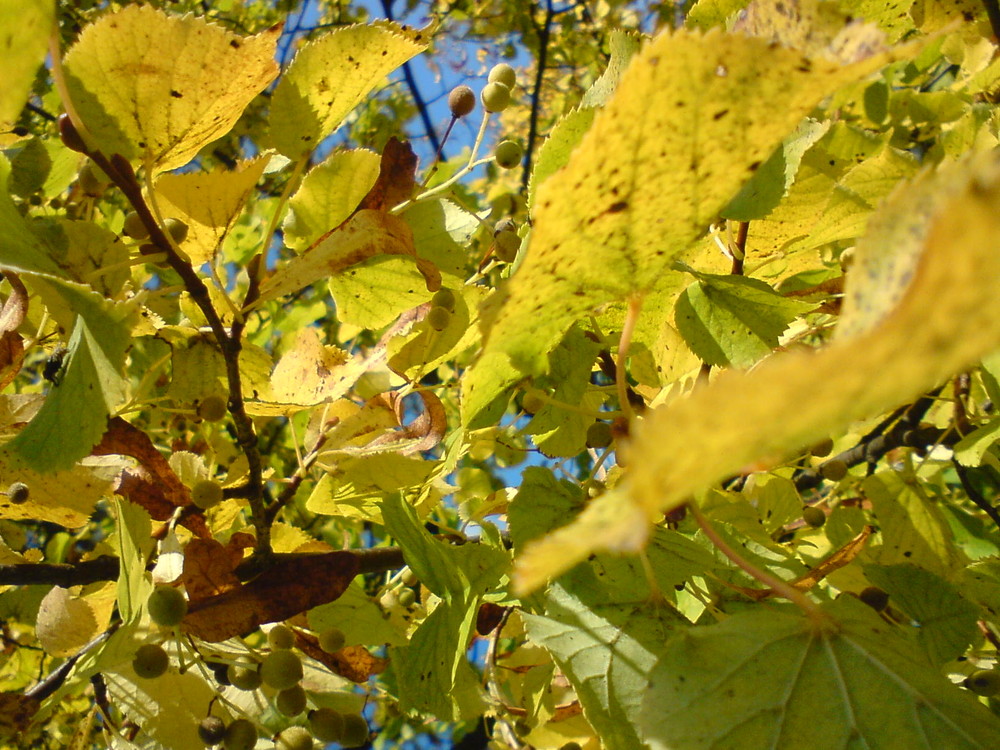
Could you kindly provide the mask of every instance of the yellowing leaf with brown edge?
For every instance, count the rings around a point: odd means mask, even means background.
[[[303,328],[297,335],[293,347],[282,355],[272,374],[272,395],[276,402],[300,406],[305,408],[342,395],[353,385],[354,379],[345,380],[341,371],[347,362],[347,354],[338,348],[323,345],[315,328]]]
[[[6,491],[9,484],[15,481],[24,482],[29,488],[28,501],[18,505],[12,504],[5,495],[0,495],[0,518],[15,520],[31,520],[55,523],[70,528],[75,528],[86,524],[97,502],[111,492],[111,478],[115,471],[92,467],[77,466],[72,471],[46,472],[36,472],[27,468],[21,460],[6,451],[0,453],[0,473],[3,483],[0,490]]]
[[[211,260],[227,234],[235,224],[246,201],[263,173],[270,157],[262,156],[255,159],[241,162],[232,170],[218,169],[208,173],[163,174],[156,182],[159,206],[164,217],[178,218],[188,224],[188,233],[181,247],[196,266]]]
[[[648,291],[669,268],[672,261],[696,240],[777,146],[826,95],[889,62],[891,52],[846,66],[758,39],[714,30],[704,33],[681,30],[661,35],[634,57],[608,105],[599,113],[565,168],[553,175],[538,190],[532,235],[524,262],[509,282],[504,302],[490,330],[482,361],[497,353],[508,356],[515,367],[530,375],[545,370],[548,353],[573,322],[602,304]],[[474,367],[467,389],[489,375]],[[762,106],[760,102],[778,102],[778,106]]]
[[[65,57],[67,84],[75,107],[95,144],[105,154],[120,153],[131,161],[150,162],[159,172],[185,165],[205,145],[228,132],[249,103],[279,72],[273,57],[281,30],[278,26],[251,37],[241,37],[195,16],[172,16],[148,6],[131,5],[86,27]]]
[[[637,550],[644,544],[652,521],[691,498],[693,494],[734,473],[780,461],[789,452],[841,430],[855,420],[869,418],[908,401],[1000,346],[1000,171],[1000,153],[979,154],[958,167],[968,175],[963,188],[941,204],[927,234],[922,258],[899,305],[874,327],[815,352],[789,352],[774,356],[750,372],[725,371],[707,385],[654,410],[636,426],[627,479],[612,492],[596,499],[576,520],[525,551],[518,564],[518,589],[523,592],[533,589],[598,549]],[[946,171],[940,178],[942,185],[954,185],[954,176]],[[894,195],[893,202],[909,200],[905,187]]]
[[[338,29],[304,46],[298,53],[279,83],[272,98],[270,123],[273,145],[284,155],[296,159],[316,148],[322,139],[334,131],[348,114],[391,72],[426,48],[426,41],[421,32],[386,23],[378,25],[355,25]]]

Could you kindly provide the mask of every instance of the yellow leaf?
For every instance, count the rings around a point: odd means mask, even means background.
[[[271,377],[272,395],[276,402],[306,406],[311,406],[342,395],[353,385],[353,379],[344,379],[342,371],[348,357],[342,350],[322,344],[314,327],[299,330],[293,347],[283,355],[275,367]]]
[[[272,98],[270,123],[273,145],[286,156],[296,159],[316,148],[322,139],[334,131],[348,114],[391,72],[426,48],[423,33],[390,24],[364,26],[358,25],[338,29],[304,46],[298,53],[279,83]]]
[[[48,654],[58,657],[63,657],[72,655],[93,638],[99,631],[97,620],[94,612],[85,600],[78,596],[72,595],[69,590],[55,585],[41,601],[36,622],[36,632],[39,642]]]
[[[750,372],[725,371],[709,384],[652,411],[636,427],[626,480],[618,491],[600,497],[575,521],[524,552],[518,564],[518,587],[521,592],[533,589],[597,549],[637,550],[661,514],[691,499],[693,494],[732,474],[780,461],[785,454],[846,427],[853,421],[874,416],[910,400],[1000,345],[1000,247],[1000,152],[976,157],[961,166],[967,178],[963,189],[941,206],[924,242],[923,256],[899,305],[876,326],[855,336],[840,338],[820,352],[790,352],[772,357]],[[945,172],[943,184],[954,184],[954,176]],[[896,193],[895,201],[906,200],[906,193]]]
[[[18,117],[28,97],[38,68],[44,60],[47,42],[53,27],[54,15],[54,3],[50,0],[0,0],[0,28],[4,31],[0,37],[0,55],[4,62],[4,83],[0,90],[0,135],[7,141],[7,134]]]
[[[550,177],[538,190],[534,226],[524,262],[511,279],[505,301],[490,331],[484,354],[505,353],[520,370],[530,374],[545,370],[547,353],[574,321],[602,304],[649,290],[670,265],[709,225],[738,190],[807,113],[829,93],[887,63],[891,54],[880,55],[846,66],[754,38],[713,30],[704,34],[683,30],[661,35],[634,57],[609,104],[599,113],[565,168]],[[472,379],[483,376],[473,368]]]
[[[163,174],[156,182],[159,206],[164,218],[177,218],[188,224],[188,233],[181,246],[196,266],[211,260],[227,234],[235,224],[245,203],[261,176],[269,160],[270,156],[263,156],[242,162],[233,170],[218,169],[208,173]]]
[[[13,520],[32,520],[56,523],[69,528],[75,528],[86,524],[98,500],[111,493],[110,477],[117,470],[77,466],[71,471],[49,472],[39,473],[26,468],[21,460],[4,451],[0,453],[0,475],[5,483],[0,489],[4,490],[14,481],[24,482],[29,488],[28,502],[18,505],[10,504],[5,497],[0,496],[0,517]]]
[[[277,75],[278,67],[273,58],[281,27],[275,27],[252,37],[241,37],[195,16],[170,16],[150,6],[131,5],[86,27],[65,58],[67,84],[74,104],[96,146],[106,154],[120,153],[130,160],[151,163],[159,172],[185,165],[202,147],[228,132],[252,99]]]

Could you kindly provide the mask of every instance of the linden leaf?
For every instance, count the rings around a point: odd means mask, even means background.
[[[118,153],[130,160],[153,165],[159,172],[186,165],[202,147],[230,131],[246,106],[279,73],[274,58],[280,25],[251,37],[240,37],[197,16],[170,16],[148,5],[130,5],[87,26],[64,59],[68,91],[88,133],[82,134],[107,155]]]
[[[815,305],[783,297],[762,281],[741,276],[693,273],[698,280],[686,289],[677,302],[675,312],[677,329],[693,351],[705,362],[714,366],[748,367],[767,355],[778,343],[779,337],[797,316],[813,309]]]
[[[90,290],[71,283],[52,281],[48,283],[79,314],[74,325],[60,381],[53,387],[39,412],[8,446],[9,451],[23,459],[28,466],[40,472],[66,470],[89,453],[105,432],[108,415],[119,406],[125,395],[125,382],[122,376],[127,349],[132,343],[131,333],[135,303],[110,303]]]
[[[289,211],[283,223],[283,237],[286,245],[295,250],[302,251],[309,247],[330,229],[338,226],[348,218],[373,187],[379,175],[380,158],[378,154],[366,150],[337,151],[305,175],[299,188],[289,201]]]
[[[654,750],[716,750],[738,747],[766,747],[778,750],[795,750],[807,744],[811,750],[841,750],[850,746],[883,750],[900,747],[948,748],[952,750],[979,750],[1000,743],[1000,722],[970,694],[954,685],[914,655],[911,643],[896,633],[866,606],[847,596],[826,607],[834,622],[825,627],[797,615],[763,610],[734,614],[721,624],[689,629],[671,641],[652,672],[640,719],[646,743]]]
[[[345,117],[391,72],[427,48],[421,33],[386,23],[378,25],[357,25],[340,28],[302,47],[276,87],[271,102],[270,128],[274,146],[289,158],[296,159],[316,148],[321,140],[338,128]]]
[[[0,29],[5,30],[0,40],[0,55],[4,61],[4,85],[0,91],[0,132],[9,132],[25,104],[31,91],[36,72],[44,61],[48,40],[53,28],[55,4],[52,0],[4,0],[0,5]]]
[[[6,156],[0,153],[0,267],[22,273],[41,273],[58,277],[64,274],[50,257],[44,245],[32,231],[28,223],[18,210],[11,198],[9,186],[11,171],[11,166]]]
[[[300,330],[291,349],[285,352],[275,367],[271,377],[272,395],[276,402],[305,406],[310,406],[342,396],[350,387],[351,383],[345,383],[342,371],[347,361],[346,353],[335,347],[323,345],[315,328],[308,327]]]
[[[514,366],[528,375],[545,371],[547,353],[573,322],[602,304],[651,290],[675,258],[698,237],[781,142],[825,95],[887,63],[890,55],[876,56],[847,67],[749,37],[712,30],[704,34],[681,30],[663,34],[636,55],[607,106],[599,113],[565,168],[548,178],[538,191],[532,234],[524,261],[511,279],[484,348],[483,362],[497,353],[509,357]],[[488,374],[476,364],[467,377],[473,386]],[[752,102],[781,101],[781,108],[765,111]]]
[[[180,246],[196,266],[211,260],[236,222],[243,207],[269,162],[269,156],[262,156],[255,159],[241,162],[232,170],[217,169],[208,173],[163,174],[156,182],[159,207],[164,217],[178,218],[187,224],[189,232]]]
[[[426,279],[414,257],[381,255],[366,260],[331,276],[328,281],[328,288],[336,303],[339,321],[361,328],[378,329],[389,324],[402,313],[427,300],[428,294]],[[424,264],[425,270],[433,267],[429,264]]]
[[[636,549],[646,538],[649,522],[689,499],[692,494],[723,478],[822,439],[858,419],[871,417],[912,399],[960,369],[968,366],[1000,344],[1000,317],[995,314],[1000,278],[1000,253],[995,252],[995,238],[1000,232],[1000,219],[995,208],[1000,198],[1000,155],[993,153],[954,167],[968,175],[964,189],[942,205],[926,237],[922,259],[900,304],[871,331],[835,342],[819,352],[790,351],[771,357],[751,372],[725,371],[709,384],[650,413],[636,425],[626,481],[593,502],[576,521],[525,552],[518,564],[520,590],[531,589],[596,549]]]
[[[386,644],[393,645],[402,645],[406,643],[405,634],[395,627],[392,621],[385,618],[383,610],[375,604],[358,581],[354,581],[338,600],[310,610],[307,614],[310,629],[318,633],[335,626],[343,631],[347,645],[358,644],[377,646]]]
[[[70,656],[76,652],[98,633],[99,629],[95,613],[84,598],[72,595],[69,590],[58,586],[53,586],[41,601],[39,608],[35,629],[39,642],[49,655],[59,657]]]

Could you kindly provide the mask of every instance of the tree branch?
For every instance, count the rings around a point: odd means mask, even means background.
[[[545,19],[541,28],[537,29],[539,37],[539,49],[537,67],[532,97],[529,132],[525,160],[522,173],[522,188],[527,189],[531,172],[531,167],[535,143],[537,139],[538,120],[541,103],[541,92],[547,60],[547,53],[552,21],[555,14],[551,0],[546,0],[546,12]]]

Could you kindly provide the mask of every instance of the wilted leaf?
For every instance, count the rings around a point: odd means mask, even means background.
[[[643,739],[655,750],[711,750],[739,747],[790,750],[807,746],[813,750],[841,750],[848,747],[889,748],[916,747],[978,750],[996,746],[1000,736],[1000,722],[971,695],[952,684],[921,659],[915,659],[911,644],[860,602],[844,596],[826,610],[833,619],[826,627],[797,615],[768,611],[756,611],[734,615],[719,625],[690,629],[672,640],[652,672],[642,711]]]
[[[110,14],[87,26],[64,58],[67,82],[74,104],[98,149],[109,156],[118,153],[129,159],[152,164],[159,172],[185,165],[204,146],[229,131],[247,105],[276,75],[279,69],[273,58],[281,27],[275,27],[252,37],[240,37],[197,16],[170,16],[150,6],[131,6]]]
[[[314,150],[324,138],[335,130],[341,122],[389,73],[425,49],[426,45],[420,32],[406,30],[393,24],[364,26],[356,25],[338,29],[304,46],[298,53],[274,91],[271,104],[271,136],[276,149],[294,160]]]
[[[186,632],[210,642],[217,642],[248,633],[265,623],[283,621],[301,612],[337,599],[346,589],[357,572],[358,566],[356,557],[348,552],[332,552],[327,554],[295,556],[279,559],[261,574],[241,587],[192,603],[181,625]]]
[[[227,547],[214,539],[193,539],[185,546],[182,581],[191,603],[193,604],[239,588],[243,584],[234,572],[243,559],[243,550],[254,545],[253,536],[245,533],[237,533],[232,536]]]

